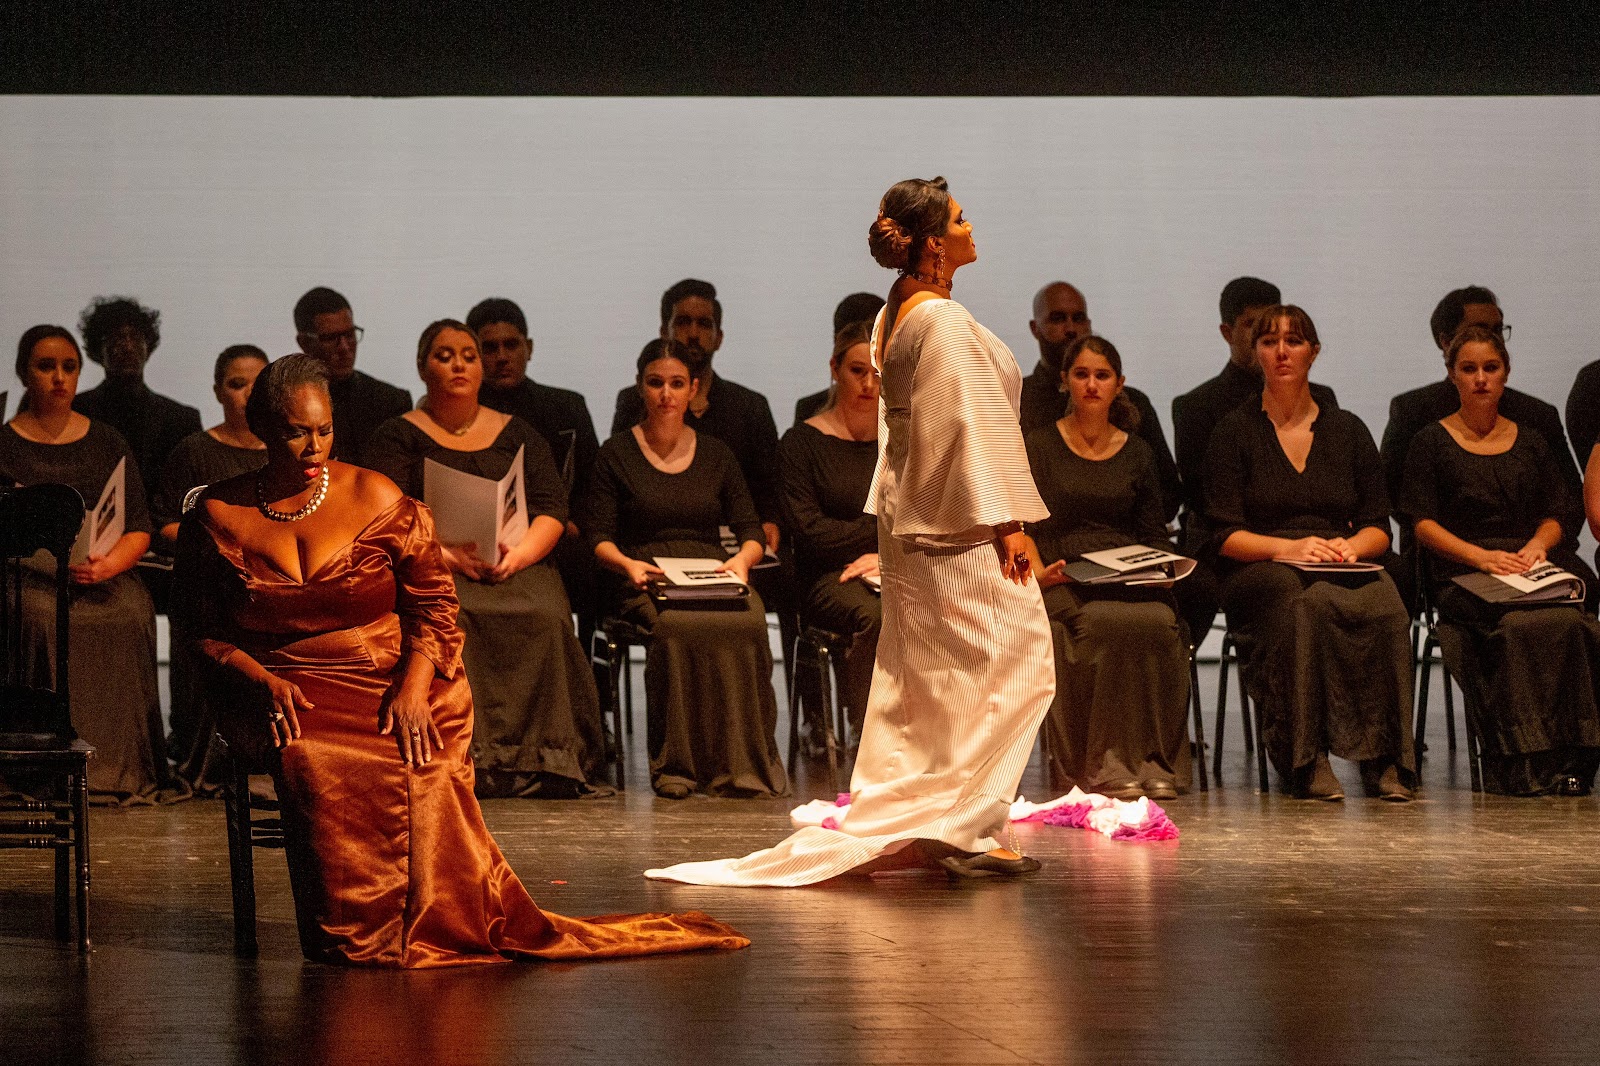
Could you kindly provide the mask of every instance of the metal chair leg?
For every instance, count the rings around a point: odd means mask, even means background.
[[[1215,734],[1212,771],[1220,786],[1222,782],[1222,758],[1225,734],[1228,671],[1231,659],[1231,641],[1225,634],[1221,654],[1219,658],[1219,674],[1215,721]]]
[[[1448,750],[1453,756],[1457,748],[1457,744],[1453,693],[1448,671],[1444,669],[1442,659],[1440,663],[1443,678],[1443,689],[1444,693]]]
[[[248,776],[226,746],[221,745],[225,754],[223,768],[223,795],[228,842],[234,925],[234,945],[237,956],[252,957],[258,953],[256,930],[256,906],[253,878],[252,830],[250,825]]]
[[[1420,779],[1420,765],[1426,749],[1425,741],[1431,680],[1431,649],[1437,645],[1434,639],[1430,634],[1423,643],[1421,656],[1418,663],[1417,698],[1414,743],[1419,764],[1419,781]]]
[[[790,685],[787,696],[790,724],[787,759],[787,772],[792,782],[797,770],[800,741],[800,694],[798,685]],[[795,653],[798,658],[798,642]]]
[[[1244,720],[1249,721],[1254,719],[1256,733],[1261,740],[1256,746],[1259,791],[1264,794],[1269,791],[1267,757],[1262,726],[1260,705],[1258,701],[1251,701],[1243,692],[1243,682],[1241,677],[1241,698],[1245,709]]]
[[[1245,670],[1244,664],[1240,661],[1236,674],[1238,691],[1242,713],[1243,743],[1246,754],[1259,749],[1258,736],[1259,731],[1256,727],[1250,712],[1251,702],[1247,693]]]
[[[1209,792],[1209,787],[1206,760],[1206,741],[1204,729],[1203,709],[1199,691],[1198,670],[1195,658],[1195,649],[1192,645],[1189,650],[1190,700],[1192,711],[1194,760],[1197,765],[1200,792]]]
[[[831,653],[826,644],[819,644],[815,650],[814,660],[817,666],[819,686],[822,701],[821,718],[824,731],[824,739],[829,769],[831,790],[837,795],[839,786],[837,743],[834,731],[831,684]]]

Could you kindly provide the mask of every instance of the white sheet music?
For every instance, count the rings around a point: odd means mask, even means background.
[[[95,505],[86,512],[83,524],[72,551],[70,561],[72,565],[83,564],[90,556],[104,557],[121,538],[125,530],[126,458],[118,462]]]
[[[474,544],[477,556],[492,566],[498,564],[503,553],[520,542],[529,527],[524,479],[524,451],[520,446],[507,473],[499,482],[454,469],[430,459],[424,460],[424,502],[434,511],[438,540],[450,544]]]

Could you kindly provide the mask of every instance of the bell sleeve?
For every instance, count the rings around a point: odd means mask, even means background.
[[[1391,497],[1379,450],[1368,428],[1357,416],[1348,412],[1341,412],[1350,422],[1352,456],[1358,496],[1358,504],[1350,523],[1352,533],[1366,528],[1377,528],[1392,537],[1391,522]]]
[[[412,513],[408,526],[399,537],[391,556],[396,588],[396,612],[400,620],[402,651],[418,653],[430,659],[440,676],[451,677],[459,671],[463,636],[457,624],[458,602],[453,578],[446,564],[436,538],[431,511],[423,504],[414,500],[408,505]]]
[[[892,533],[897,536],[952,536],[1013,521],[1043,521],[1049,513],[1035,487],[1019,424],[1016,397],[1006,389],[1000,358],[1011,359],[1006,349],[992,350],[968,312],[953,301],[936,301],[921,308],[921,320],[903,325],[921,331],[905,345],[890,344],[900,355],[890,358],[884,368],[886,394],[893,374],[912,374],[909,408],[889,412],[889,440],[884,459],[894,471],[898,485],[892,508]],[[882,462],[870,497],[874,514],[882,509]]]
[[[518,442],[523,451],[524,489],[529,517],[548,516],[564,524],[569,516],[569,502],[566,485],[555,463],[552,452],[546,439],[522,419],[513,416],[512,423],[516,428]]]

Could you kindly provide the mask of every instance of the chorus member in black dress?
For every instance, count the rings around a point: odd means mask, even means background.
[[[355,462],[373,431],[382,423],[411,409],[411,393],[355,369],[357,348],[365,331],[355,324],[350,301],[331,288],[319,287],[307,291],[295,304],[293,316],[299,350],[321,361],[328,372],[330,396],[335,406],[335,458]]]
[[[1411,442],[1399,511],[1429,557],[1433,596],[1441,618],[1440,641],[1446,665],[1466,693],[1468,710],[1480,725],[1485,789],[1506,794],[1587,794],[1600,761],[1600,710],[1595,689],[1600,677],[1600,623],[1580,606],[1507,607],[1490,603],[1453,583],[1452,578],[1472,571],[1511,576],[1547,560],[1584,579],[1593,599],[1595,574],[1565,545],[1579,521],[1579,511],[1548,444],[1536,430],[1499,414],[1511,360],[1499,335],[1486,327],[1468,326],[1458,332],[1445,351],[1450,377],[1460,396],[1459,411],[1419,432]]]
[[[1294,795],[1327,800],[1343,799],[1343,790],[1329,763],[1329,753],[1360,762],[1365,789],[1388,800],[1408,801],[1415,765],[1409,722],[1412,690],[1409,615],[1388,573],[1312,573],[1290,565],[1387,560],[1389,505],[1376,448],[1365,425],[1349,411],[1322,409],[1311,393],[1307,376],[1320,349],[1314,325],[1305,311],[1291,305],[1266,308],[1253,325],[1254,347],[1265,374],[1260,406],[1238,408],[1219,423],[1208,451],[1206,488],[1207,518],[1223,572],[1223,607],[1243,661],[1250,693],[1261,705],[1266,750]]]
[[[1183,493],[1181,550],[1200,559],[1200,567],[1178,586],[1179,605],[1194,641],[1200,642],[1212,628],[1220,602],[1220,586],[1207,561],[1204,488],[1206,456],[1212,434],[1219,422],[1240,405],[1259,406],[1262,387],[1261,371],[1250,340],[1252,324],[1262,309],[1281,303],[1280,289],[1273,283],[1247,276],[1230,280],[1219,297],[1220,333],[1229,349],[1229,358],[1219,374],[1172,400],[1175,456]],[[1322,410],[1337,408],[1336,396],[1326,385],[1311,383],[1312,397]]]
[[[162,799],[161,789],[168,783],[157,681],[154,607],[147,590],[131,571],[150,544],[151,523],[138,461],[118,431],[71,409],[81,368],[78,345],[63,327],[46,325],[29,328],[19,342],[16,369],[25,389],[26,406],[0,433],[0,483],[23,486],[56,482],[76,489],[93,509],[120,460],[125,462],[125,533],[109,552],[71,567],[70,656],[73,725],[82,738],[97,749],[89,764],[89,790],[102,802]],[[28,568],[24,609],[24,644],[33,660],[49,668],[55,632],[54,561],[46,557]]]
[[[878,578],[877,518],[863,512],[878,458],[877,438],[880,377],[870,354],[870,323],[847,324],[835,338],[830,364],[833,381],[830,401],[821,411],[790,429],[779,444],[780,485],[801,588],[803,619],[849,640],[843,659],[835,663],[853,737],[859,738],[865,713],[882,619],[881,598],[867,580]]]
[[[676,342],[660,338],[646,345],[638,360],[638,388],[645,407],[643,422],[609,438],[601,447],[591,494],[579,523],[602,566],[622,577],[614,611],[650,634],[645,673],[648,709],[651,783],[659,796],[681,800],[697,789],[716,796],[767,796],[787,794],[788,784],[775,744],[777,708],[771,680],[772,664],[763,604],[757,592],[728,609],[658,607],[646,590],[651,578],[661,575],[654,557],[691,557],[721,560],[726,570],[744,582],[764,551],[761,525],[733,452],[721,441],[686,424],[685,417],[703,364]],[[741,547],[731,559],[724,554],[718,531],[722,524],[731,527]]]
[[[661,339],[671,339],[697,370],[696,385],[685,416],[686,424],[700,433],[718,438],[733,451],[761,520],[768,551],[777,552],[780,542],[780,511],[777,486],[777,431],[768,401],[762,394],[716,374],[711,365],[724,340],[722,306],[711,283],[687,278],[668,289],[661,299]],[[630,386],[619,392],[610,433],[616,437],[643,421],[646,405],[638,389]]]
[[[430,324],[419,339],[417,364],[427,395],[418,409],[380,425],[366,444],[363,465],[385,474],[417,501],[425,498],[427,460],[498,482],[522,449],[529,528],[518,543],[502,545],[498,564],[487,563],[488,545],[443,543],[443,555],[455,579],[467,674],[475,696],[476,716],[471,750],[479,795],[567,798],[591,793],[604,759],[604,741],[592,670],[573,632],[570,603],[548,557],[563,534],[567,516],[567,493],[542,436],[520,418],[483,407],[478,400],[483,373],[475,335],[463,323],[447,319]]]
[[[73,409],[116,430],[128,444],[138,464],[143,484],[152,489],[160,484],[165,463],[179,443],[202,428],[198,410],[152,391],[144,382],[145,365],[160,343],[160,313],[126,297],[104,297],[95,299],[80,317],[80,330],[89,359],[103,366],[106,380],[74,398]]]
[[[256,378],[269,361],[265,353],[255,345],[241,344],[224,349],[214,364],[213,393],[223,411],[223,422],[185,437],[172,452],[163,468],[151,505],[162,544],[169,550],[175,543],[186,497],[195,488],[258,469],[266,461],[265,446],[250,430],[243,411]]]
[[[1085,296],[1078,288],[1062,280],[1045,285],[1034,295],[1029,328],[1039,347],[1040,360],[1022,383],[1020,425],[1025,436],[1040,428],[1054,425],[1067,411],[1067,397],[1061,386],[1063,357],[1076,341],[1093,333]],[[1134,432],[1143,439],[1151,451],[1158,470],[1166,521],[1177,516],[1182,498],[1180,477],[1158,417],[1147,395],[1134,387],[1124,387],[1122,396],[1139,414]]]
[[[1035,482],[1051,516],[1033,530],[1045,605],[1051,616],[1058,678],[1046,751],[1053,781],[1122,799],[1171,799],[1187,786],[1190,773],[1186,716],[1189,694],[1188,639],[1170,589],[1089,586],[1068,581],[1061,570],[1087,552],[1136,545],[1169,547],[1159,471],[1150,447],[1137,433],[1139,413],[1126,396],[1121,356],[1109,340],[1087,335],[1074,343],[1060,359],[1068,409],[1057,421],[1027,434],[1026,447]]]
[[[221,424],[190,435],[180,442],[166,462],[153,502],[154,520],[163,546],[169,552],[175,548],[184,503],[194,489],[258,469],[266,462],[266,446],[250,431],[244,409],[256,378],[268,363],[264,351],[252,345],[240,344],[224,349],[214,365],[214,395],[225,413]],[[183,641],[171,644],[169,669],[170,725],[166,749],[180,777],[198,791],[211,792],[222,783],[210,761],[216,717],[206,704],[203,680],[194,653]]]
[[[869,333],[878,313],[885,304],[883,297],[871,292],[857,292],[846,296],[837,304],[832,317],[832,336],[837,338],[841,330],[850,325],[860,323],[865,324]],[[793,424],[797,426],[821,411],[831,403],[834,392],[831,382],[829,387],[815,393],[804,396],[796,401]]]
[[[1448,377],[1397,396],[1390,403],[1389,420],[1383,435],[1381,451],[1387,485],[1393,499],[1397,499],[1406,470],[1409,446],[1419,431],[1457,412],[1460,402],[1458,390]],[[1430,319],[1430,332],[1440,353],[1446,352],[1457,332],[1468,325],[1484,327],[1503,337],[1510,331],[1493,291],[1476,285],[1454,290],[1441,299]],[[1546,443],[1557,469],[1574,497],[1581,491],[1581,476],[1568,449],[1560,415],[1553,405],[1507,386],[1499,403],[1500,414],[1520,425],[1536,430]],[[1581,454],[1578,462],[1587,461],[1587,454]]]

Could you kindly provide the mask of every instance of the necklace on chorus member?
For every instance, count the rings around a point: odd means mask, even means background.
[[[457,437],[464,437],[476,423],[483,408],[481,404],[476,408],[472,417],[468,422],[459,428],[454,428],[446,426],[440,421],[429,405],[424,404],[424,408],[436,425]]]
[[[330,470],[325,464],[318,484],[307,503],[297,511],[291,513],[276,510],[270,507],[264,496],[262,477],[258,474],[256,480],[256,489],[258,508],[263,515],[271,520],[279,522],[292,522],[304,519],[316,511],[326,497],[330,479]]]
[[[924,284],[943,289],[948,292],[953,291],[953,278],[948,277],[942,278],[935,273],[927,274],[911,270],[901,271],[903,276]]]

